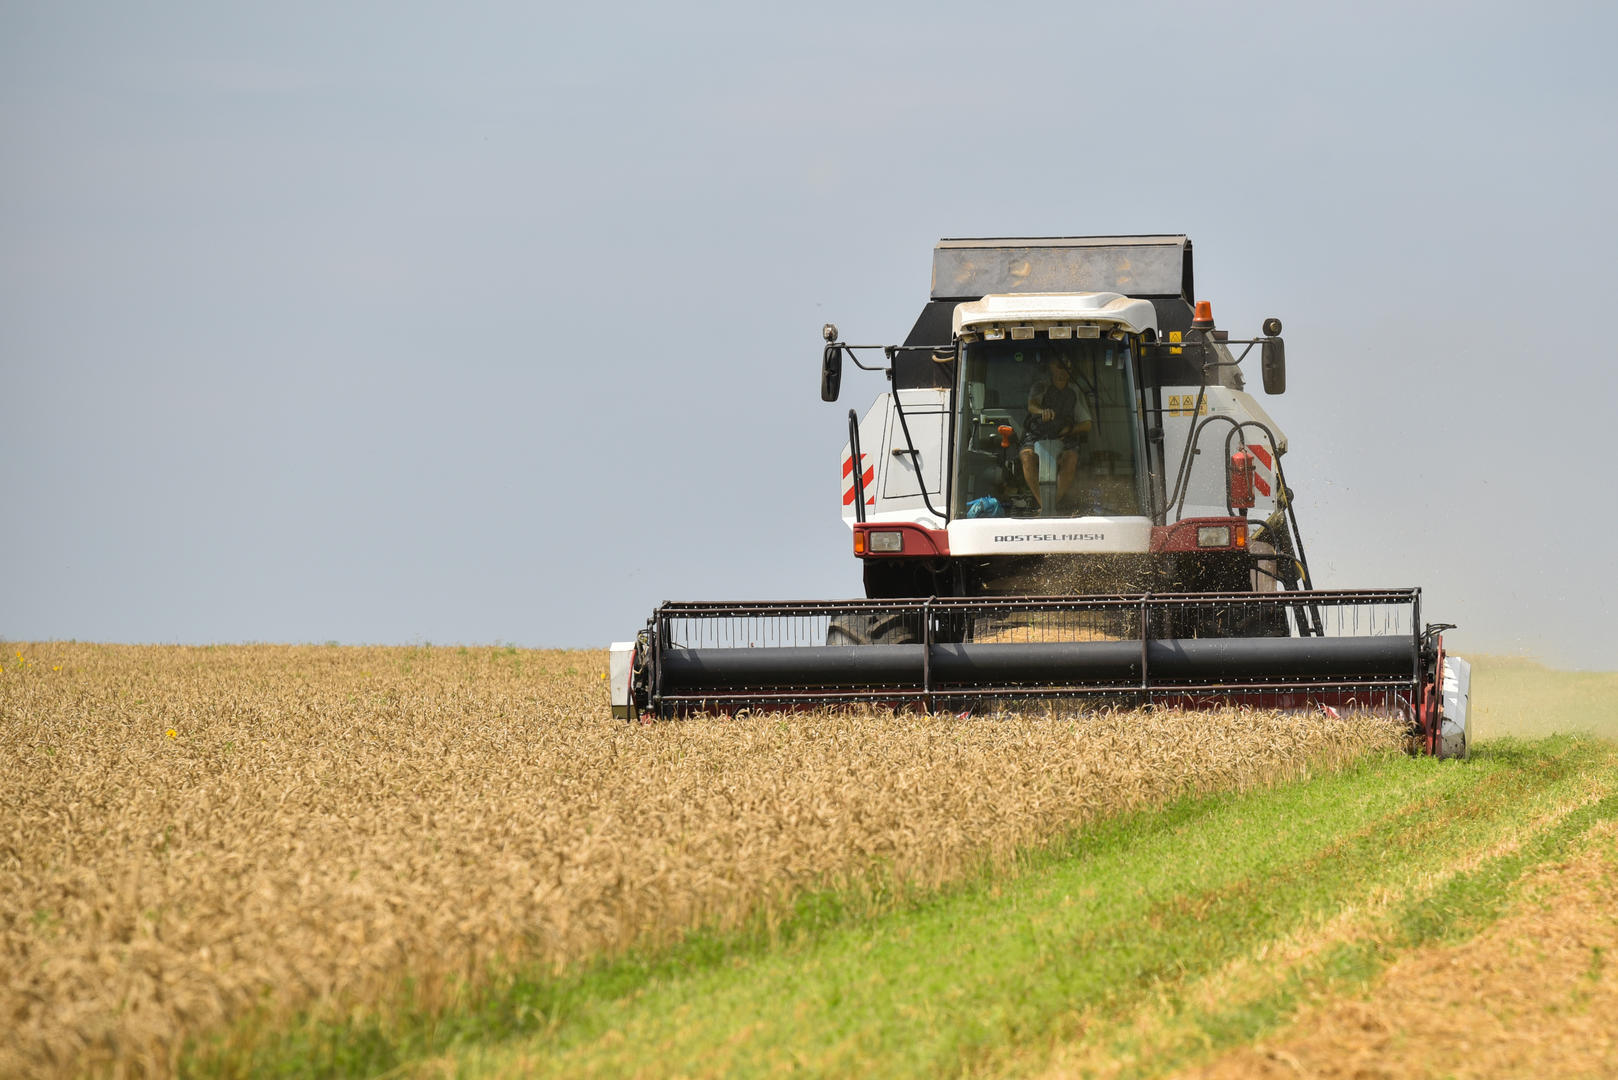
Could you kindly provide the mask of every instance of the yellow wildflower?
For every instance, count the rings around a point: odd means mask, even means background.
[[[177,739],[177,730],[173,728],[168,728],[165,733],[168,738],[173,739]]]

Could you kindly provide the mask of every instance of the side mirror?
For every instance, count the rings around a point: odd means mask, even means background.
[[[1286,385],[1285,352],[1284,341],[1279,337],[1270,337],[1263,340],[1261,348],[1261,364],[1263,385],[1267,394],[1278,395],[1285,393]]]
[[[842,349],[840,345],[828,343],[824,348],[823,355],[821,386],[822,401],[831,402],[837,401],[839,395],[842,370]]]

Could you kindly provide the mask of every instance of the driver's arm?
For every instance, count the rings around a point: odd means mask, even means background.
[[[1075,435],[1089,432],[1092,427],[1092,419],[1082,391],[1075,394],[1073,415],[1063,435]]]
[[[1042,399],[1046,384],[1042,382],[1036,382],[1030,392],[1028,403],[1028,411],[1033,418],[1044,420],[1045,409],[1042,403]]]

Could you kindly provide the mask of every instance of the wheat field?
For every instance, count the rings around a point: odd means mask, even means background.
[[[949,718],[843,711],[640,725],[609,720],[602,652],[500,648],[279,646],[164,647],[10,643],[0,679],[0,961],[5,970],[0,1007],[11,1034],[0,1046],[0,1074],[169,1074],[187,1037],[220,1029],[251,1010],[350,1009],[388,1000],[407,978],[417,1000],[449,994],[508,962],[564,965],[603,951],[667,940],[697,925],[727,926],[780,907],[804,888],[859,886],[875,870],[929,888],[1102,815],[1195,792],[1269,784],[1400,744],[1393,725],[1364,717],[1329,720],[1244,712],[1179,716],[1151,712]]]

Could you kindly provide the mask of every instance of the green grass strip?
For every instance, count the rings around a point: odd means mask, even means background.
[[[1405,885],[1491,843],[1588,787],[1594,771],[1613,781],[1613,751],[1603,743],[1555,739],[1486,749],[1464,765],[1395,757],[1273,791],[1191,800],[1161,811],[1105,822],[1022,857],[1016,874],[976,880],[931,896],[895,895],[890,912],[871,917],[858,897],[809,896],[773,933],[762,925],[735,934],[698,934],[673,948],[618,958],[563,976],[518,973],[444,1016],[394,1009],[381,1019],[314,1021],[256,1033],[248,1049],[220,1056],[203,1048],[183,1064],[190,1075],[369,1075],[432,1058],[465,1073],[593,1075],[762,1074],[794,1069],[816,1074],[940,1075],[980,1068],[1013,1047],[1074,1037],[1078,1015],[1122,1018],[1156,998],[1166,999],[1240,955],[1386,887]],[[1463,889],[1495,887],[1479,868],[1412,911],[1413,926],[1452,927],[1455,907],[1488,911]],[[1245,1020],[1208,1018],[1226,1040],[1272,1023],[1287,1009],[1258,1002]],[[1498,859],[1494,873],[1520,873]]]
[[[1417,891],[1376,920],[1364,936],[1337,944],[1304,963],[1276,971],[1270,989],[1257,997],[1212,1010],[1185,1008],[1177,997],[1163,1003],[1179,1033],[1175,1042],[1145,1047],[1127,1027],[1114,1033],[1108,1052],[1114,1061],[1136,1063],[1117,1072],[1120,1078],[1156,1076],[1252,1041],[1290,1021],[1301,1003],[1327,994],[1364,991],[1378,974],[1406,951],[1424,946],[1470,939],[1502,915],[1517,896],[1517,887],[1530,870],[1575,850],[1594,824],[1618,817],[1618,764],[1609,747],[1604,760],[1597,759],[1593,777],[1600,795],[1527,836],[1519,846],[1452,875],[1431,891]],[[1042,1062],[1020,1062],[1016,1055],[995,1062],[995,1073],[1009,1075],[1024,1071],[1018,1064],[1037,1066]],[[1524,760],[1522,744],[1498,746],[1497,758]]]

